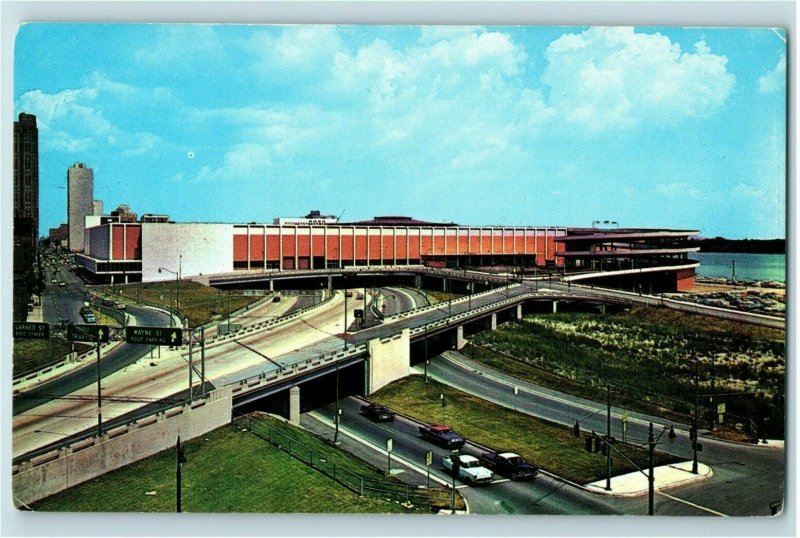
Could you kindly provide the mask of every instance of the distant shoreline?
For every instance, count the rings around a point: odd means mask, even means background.
[[[691,239],[690,241],[700,247],[700,253],[722,253],[785,254],[786,248],[785,243],[785,239],[728,239],[720,237],[708,238]]]

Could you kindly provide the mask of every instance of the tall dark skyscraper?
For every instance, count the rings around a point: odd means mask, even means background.
[[[27,304],[36,287],[34,266],[38,236],[39,212],[39,173],[38,150],[38,130],[35,115],[21,113],[18,121],[14,123],[14,222],[13,226],[14,248],[14,320],[25,320],[27,316]]]

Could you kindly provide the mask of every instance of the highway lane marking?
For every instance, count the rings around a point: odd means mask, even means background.
[[[379,446],[369,442],[351,432],[340,424],[339,432],[347,436],[365,446],[386,456],[387,451]],[[391,457],[416,472],[424,476],[427,476],[427,471],[393,453]],[[325,418],[315,411],[312,411],[307,414],[327,426],[333,428],[334,426],[333,422]],[[451,484],[432,473],[430,475],[431,479],[445,486],[449,487]]]
[[[657,494],[664,496],[670,499],[693,507],[710,513],[722,517],[729,517],[728,515],[714,510],[691,502],[683,499],[678,498],[660,491],[656,491]]]
[[[576,407],[584,410],[591,411],[595,414],[599,412],[603,411],[603,407],[594,408],[581,403],[569,400],[545,393],[536,391],[522,385],[530,385],[530,383],[521,380],[516,383],[510,382],[497,377],[490,373],[479,370],[467,364],[461,362],[455,359],[450,356],[451,352],[443,352],[440,357],[464,369],[475,373],[509,387],[517,386],[523,391],[531,395],[538,396],[542,398]],[[633,417],[629,417],[629,422],[636,422],[644,426],[649,425],[649,421],[647,421]],[[621,414],[611,412],[611,416],[617,418],[621,418]],[[506,403],[500,402],[504,406],[509,406]],[[522,411],[520,411],[526,414],[532,414]]]

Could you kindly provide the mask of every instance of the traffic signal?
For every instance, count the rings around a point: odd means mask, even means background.
[[[590,453],[593,452],[593,437],[591,436],[586,436],[585,439],[585,450]]]
[[[460,458],[458,453],[457,451],[452,453],[451,453],[450,457],[452,465],[452,470],[454,475],[458,475],[458,474],[460,467]]]
[[[697,430],[695,426],[691,426],[690,429],[690,440],[695,441],[697,438]]]
[[[601,437],[595,435],[594,440],[594,452],[600,452],[602,448],[603,444],[603,441]]]
[[[185,455],[185,450],[183,446],[181,446],[180,437],[178,437],[177,442],[177,462],[178,466],[181,466],[188,461]]]

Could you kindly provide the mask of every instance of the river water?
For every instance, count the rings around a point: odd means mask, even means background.
[[[718,277],[731,278],[735,260],[735,275],[737,279],[742,279],[785,282],[786,271],[784,254],[753,254],[731,253],[696,253],[689,254],[689,257],[700,261],[698,276],[714,278]]]

